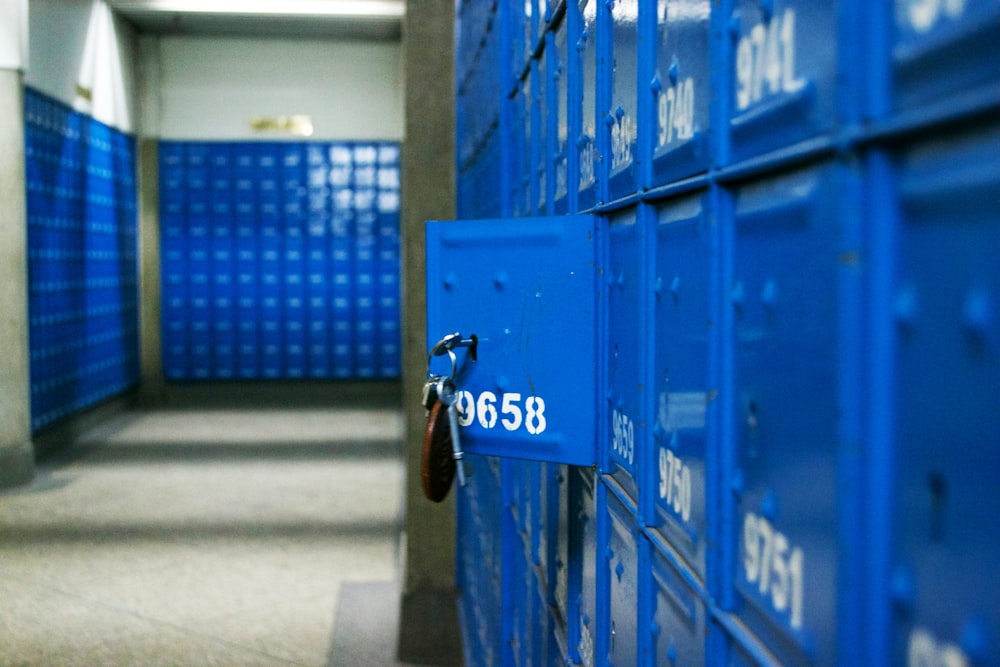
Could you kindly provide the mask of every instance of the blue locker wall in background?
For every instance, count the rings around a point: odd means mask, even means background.
[[[165,376],[172,380],[394,378],[400,375],[399,145],[392,142],[160,142],[161,253],[163,264],[163,352]]]
[[[138,384],[139,378],[138,343],[137,202],[135,174],[135,139],[30,88],[25,90],[25,139],[27,189],[31,413],[33,432]]]
[[[882,3],[799,0],[537,0],[514,2],[456,2],[456,50],[458,217],[463,219],[597,213],[606,225],[596,358],[599,380],[596,470],[466,454],[474,473],[457,493],[457,577],[467,665],[1000,665],[1000,525],[996,519],[1000,416],[1000,276],[994,256],[1000,245],[1000,39],[1000,6],[989,0],[919,0]]]

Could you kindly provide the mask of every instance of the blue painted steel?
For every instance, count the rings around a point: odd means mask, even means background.
[[[555,153],[555,132],[549,131],[553,123],[550,100],[554,86],[548,64],[547,53],[552,50],[551,33],[545,33],[545,37],[539,44],[543,51],[541,58],[533,61],[532,71],[534,94],[534,104],[532,120],[533,127],[532,134],[537,139],[532,143],[534,152],[532,166],[536,174],[534,179],[537,183],[537,191],[535,200],[535,210],[537,215],[552,214],[554,176],[553,171],[554,165],[552,157]]]
[[[650,655],[647,664],[667,666],[717,664],[706,659],[707,612],[705,604],[697,589],[656,549],[651,549],[651,565],[648,572],[651,580],[644,582],[652,596],[652,605],[648,616],[639,619],[639,631],[649,637]]]
[[[599,590],[599,609],[604,606],[602,613],[607,615],[607,626],[597,646],[602,649],[598,656],[600,660],[597,664],[602,664],[606,654],[606,665],[639,665],[637,601],[639,592],[639,557],[641,536],[633,514],[618,498],[614,493],[607,493],[603,513],[599,515],[599,521],[604,522],[604,531],[598,531],[603,540],[598,542],[600,553],[599,561],[607,588]]]
[[[571,104],[575,101],[579,112],[579,122],[577,135],[575,139],[577,167],[571,174],[571,186],[575,188],[577,197],[577,211],[585,211],[593,207],[598,201],[597,181],[598,171],[598,162],[602,159],[599,153],[597,108],[599,103],[597,83],[598,79],[597,30],[598,0],[579,0],[578,7],[579,21],[577,35],[570,34],[571,44],[575,45],[578,68],[574,77],[576,84],[580,86],[578,95],[574,95],[571,87]]]
[[[607,360],[607,384],[604,410],[600,413],[604,468],[618,482],[629,496],[633,507],[637,506],[642,481],[639,473],[651,465],[645,444],[649,435],[647,409],[646,352],[649,348],[643,338],[648,310],[645,306],[649,290],[644,289],[648,282],[642,254],[646,248],[646,218],[637,219],[634,208],[611,218],[608,226],[609,254],[605,276],[606,307],[608,314],[606,345],[602,358]]]
[[[596,346],[595,304],[577,297],[594,291],[596,283],[595,255],[599,241],[591,216],[557,219],[524,219],[497,226],[493,221],[435,222],[427,223],[428,327],[429,346],[452,331],[478,335],[478,361],[474,362],[461,350],[459,385],[463,392],[463,444],[470,452],[589,465],[596,462],[594,450],[578,447],[593,435],[596,373],[582,373],[568,382],[564,371],[582,358],[592,358]],[[447,357],[441,357],[432,369],[449,374]],[[508,247],[510,251],[498,256],[497,247]],[[539,338],[537,331],[555,332]]]
[[[895,383],[897,411],[897,472],[894,483],[894,551],[890,590],[897,629],[891,650],[895,661],[954,662],[958,664],[996,664],[1000,659],[1000,617],[994,588],[986,583],[1000,578],[1000,547],[993,518],[982,512],[1000,503],[995,472],[1000,469],[1000,453],[994,440],[1000,426],[1000,362],[995,314],[1000,282],[993,255],[1000,242],[1000,222],[996,215],[996,195],[1000,181],[1000,167],[995,158],[1000,147],[1000,128],[994,126],[914,145],[896,155],[900,201],[897,263],[892,317],[896,328]]]
[[[735,194],[734,269],[729,298],[735,317],[733,419],[737,533],[729,538],[738,543],[740,556],[733,577],[739,601],[739,615],[783,660],[831,663],[835,660],[838,564],[847,555],[841,552],[836,526],[853,523],[854,517],[838,517],[837,488],[842,419],[857,411],[844,401],[857,400],[839,390],[838,363],[860,354],[850,339],[841,339],[842,318],[858,319],[849,307],[859,298],[838,275],[852,268],[844,258],[853,249],[843,228],[851,219],[849,175],[833,163],[742,186]]]
[[[652,107],[649,117],[652,126],[642,125],[640,140],[649,146],[652,161],[650,174],[645,181],[652,187],[667,184],[675,180],[704,171],[709,162],[710,103],[711,99],[710,0],[658,0],[653,18],[652,45],[654,69],[639,81],[640,99],[648,99]]]
[[[466,457],[467,468],[476,471],[468,479],[467,493],[458,494],[456,502],[459,519],[478,528],[478,539],[464,542],[458,564],[457,575],[459,586],[470,593],[459,600],[464,606],[463,620],[466,624],[464,635],[467,639],[464,648],[469,665],[481,660],[486,664],[498,664],[501,653],[502,626],[491,621],[502,616],[502,532],[493,530],[491,519],[504,513],[501,498],[499,460],[473,455]],[[465,563],[475,563],[474,567],[467,570],[461,566]]]
[[[652,279],[655,296],[654,316],[655,344],[654,373],[652,385],[655,413],[652,418],[653,454],[647,465],[652,477],[647,483],[647,492],[653,497],[644,505],[654,510],[647,522],[686,558],[686,562],[704,579],[709,540],[709,490],[720,471],[719,462],[709,445],[717,402],[718,380],[713,371],[715,319],[713,308],[717,292],[718,258],[717,226],[711,212],[707,193],[699,192],[669,202],[656,210],[656,252],[655,275]]]
[[[728,82],[730,93],[728,110],[730,146],[727,163],[736,162],[830,132],[837,124],[837,63],[839,15],[837,6],[827,2],[811,0],[736,0],[728,24],[729,49]]]
[[[566,218],[524,218],[539,213],[596,212],[595,354],[562,363],[562,386],[594,380],[590,411],[579,410],[590,434],[572,438],[578,454],[599,447],[596,467],[568,467],[541,462],[472,456],[486,468],[459,497],[457,561],[468,664],[708,664],[712,665],[995,664],[1000,626],[988,583],[996,579],[997,541],[982,510],[1000,501],[991,487],[998,463],[988,443],[996,407],[996,275],[987,253],[998,245],[994,209],[998,172],[996,5],[989,2],[824,3],[807,0],[569,1],[535,6],[550,22],[533,27],[519,3],[461,3],[457,74],[460,216],[492,217],[492,248],[431,269],[428,298],[438,306],[462,292],[467,280],[447,267],[474,264],[484,288],[455,310],[449,329],[463,332],[495,298],[490,287],[519,225],[541,227]],[[618,105],[637,120],[635,148],[613,140]],[[486,561],[495,569],[488,583],[472,582]],[[538,248],[541,266],[564,253]],[[950,456],[942,441],[959,443],[963,456]],[[493,375],[515,375],[506,361]],[[564,321],[538,328],[563,332]]]
[[[221,143],[165,142],[161,146],[161,199],[164,295],[164,367],[168,379],[397,377],[401,370],[399,347],[399,147],[391,143]]]
[[[963,0],[924,2],[906,0],[895,4],[892,56],[892,105],[899,110],[938,105],[952,98],[982,90],[990,90],[996,96],[1000,78],[1000,41],[996,37],[1000,27],[1000,6],[989,0]]]
[[[524,217],[532,214],[533,177],[531,156],[532,150],[530,138],[531,122],[531,88],[532,78],[529,74],[519,85],[517,92],[508,104],[512,127],[512,142],[510,164],[510,179],[511,187],[510,196],[512,203],[511,209],[516,216]]]
[[[28,87],[24,99],[25,129],[25,171],[27,179],[28,299],[31,390],[31,429],[36,431],[134,386],[139,380],[135,151],[135,140]],[[173,219],[167,215],[164,222],[169,228]],[[168,288],[166,299],[177,298]]]
[[[552,92],[548,97],[549,126],[553,129],[545,136],[549,144],[547,158],[551,166],[552,199],[553,203],[550,213],[566,214],[569,209],[569,154],[571,143],[569,112],[569,64],[568,21],[563,14],[555,28],[546,47],[546,63],[549,88]]]
[[[600,131],[605,135],[605,154],[602,162],[602,176],[608,184],[607,198],[611,201],[635,192],[638,182],[638,111],[639,99],[637,91],[638,80],[639,0],[614,0],[609,3],[602,3],[598,7],[608,10],[599,15],[603,20],[599,21],[598,47],[613,66],[602,66],[598,82],[605,87],[606,102],[600,109]]]
[[[582,468],[571,468],[569,494],[572,521],[569,526],[569,542],[570,546],[567,595],[568,601],[568,616],[567,631],[571,657],[579,663],[595,665],[594,643],[597,632],[597,528],[595,488],[595,476],[591,470]]]

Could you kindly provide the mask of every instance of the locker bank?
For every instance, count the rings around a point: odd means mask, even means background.
[[[376,394],[397,412],[399,474],[384,484],[403,506],[395,533],[400,565],[389,604],[360,606],[372,626],[394,626],[390,664],[543,665],[1000,665],[1000,319],[1000,115],[1000,5],[992,0],[807,1],[803,0],[570,0],[287,3],[282,10],[245,7],[234,16],[153,2],[12,0],[0,6],[4,115],[2,325],[10,354],[1,361],[0,479],[16,492],[47,472],[52,437],[128,410],[221,393],[320,396],[329,411]],[[320,664],[377,664],[333,650]],[[332,18],[355,3],[380,16]]]

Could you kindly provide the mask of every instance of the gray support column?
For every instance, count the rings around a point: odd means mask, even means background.
[[[31,442],[27,254],[27,228],[23,83],[22,72],[0,69],[0,339],[2,346],[0,357],[0,488],[28,482],[34,476],[34,456]]]
[[[158,172],[158,141],[154,139],[139,139],[138,146],[139,251],[140,292],[139,307],[140,331],[140,358],[141,378],[140,399],[149,405],[161,401],[164,390],[164,378],[162,368],[160,235]]]
[[[453,218],[455,214],[453,43],[454,26],[454,0],[426,0],[408,3],[403,32],[406,130],[402,156],[403,308],[403,399],[407,425],[406,564],[401,607],[398,655],[401,662],[443,665],[461,664],[461,644],[457,613],[454,562],[454,497],[436,505],[422,495],[420,468],[420,445],[426,423],[425,411],[419,400],[419,390],[425,377],[426,349],[424,220]]]
[[[139,398],[145,404],[156,404],[163,400],[165,389],[162,361],[160,229],[159,208],[159,147],[161,100],[160,95],[161,80],[160,37],[153,35],[141,35],[138,40],[138,63],[137,67],[138,137],[137,151],[139,228],[139,294],[140,362],[141,380]]]

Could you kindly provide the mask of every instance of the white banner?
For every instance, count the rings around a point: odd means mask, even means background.
[[[23,70],[27,68],[28,62],[28,0],[0,0],[0,69],[12,69]]]

